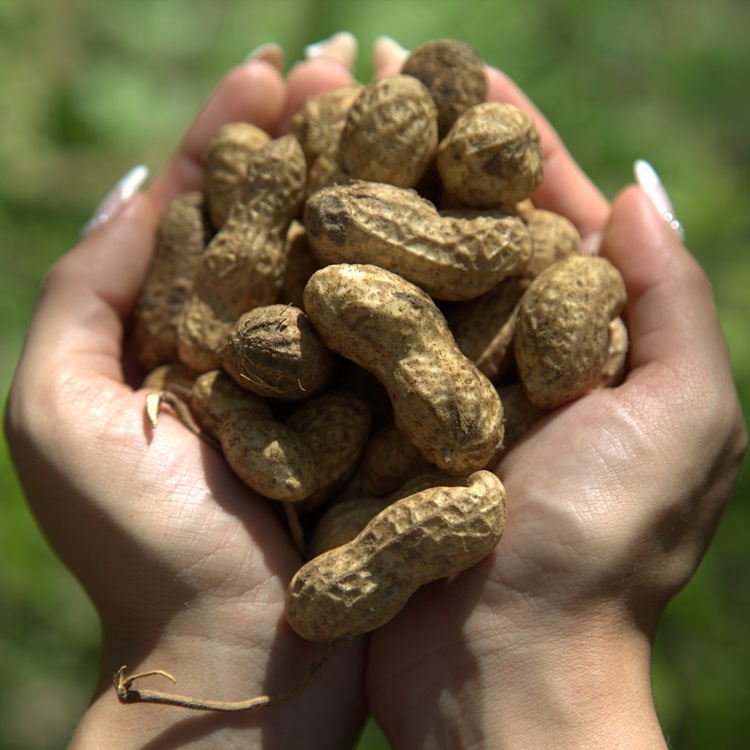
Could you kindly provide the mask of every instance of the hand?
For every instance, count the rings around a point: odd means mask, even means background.
[[[545,153],[545,181],[533,199],[537,205],[568,216],[580,229],[586,247],[611,260],[624,276],[630,298],[624,313],[631,337],[628,375],[620,387],[596,391],[550,414],[508,454],[497,470],[509,493],[506,533],[494,553],[473,570],[421,589],[392,622],[370,636],[366,687],[370,708],[394,747],[530,747],[537,748],[666,747],[654,711],[650,687],[650,655],[654,633],[665,605],[693,575],[735,482],[747,437],[707,278],[639,187],[627,187],[610,206],[575,164],[548,123],[518,89],[497,70],[489,70],[491,99],[512,102],[535,114]]]
[[[83,584],[101,616],[103,639],[100,682],[91,708],[79,726],[71,747],[217,747],[244,747],[253,742],[266,746],[303,747],[313,735],[321,747],[351,747],[365,717],[362,686],[363,643],[339,649],[315,677],[315,687],[285,703],[242,714],[198,714],[166,706],[118,704],[112,685],[114,670],[127,663],[129,673],[152,669],[169,670],[179,681],[179,693],[228,702],[289,689],[317,655],[317,647],[302,641],[287,626],[283,615],[285,586],[301,562],[278,515],[237,480],[220,457],[164,412],[154,432],[144,419],[144,394],[127,378],[123,355],[125,323],[147,270],[159,214],[174,195],[202,186],[202,158],[208,139],[224,121],[248,120],[274,133],[294,96],[303,96],[298,83],[289,90],[274,66],[255,60],[228,74],[190,129],[169,166],[146,193],[133,196],[109,221],[93,229],[55,265],[45,280],[9,397],[6,419],[7,441],[30,504],[52,546]],[[335,86],[346,71],[329,74],[319,62],[317,79]],[[154,677],[136,686],[170,691],[171,684]]]

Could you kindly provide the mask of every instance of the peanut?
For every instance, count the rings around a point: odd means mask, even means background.
[[[626,359],[629,347],[628,331],[622,319],[618,317],[610,321],[607,354],[602,369],[602,386],[615,386],[622,380],[626,367]]]
[[[355,472],[336,497],[337,502],[354,498],[381,498],[393,492],[414,475],[425,472],[430,465],[416,446],[409,442],[401,430],[393,422],[382,426],[374,433],[365,447],[362,459]]]
[[[306,230],[300,221],[295,219],[291,223],[285,239],[284,255],[286,256],[286,267],[281,289],[278,295],[278,302],[285,304],[292,304],[299,308],[303,308],[303,295],[304,287],[312,274],[321,267],[314,258],[308,242]]]
[[[307,558],[311,559],[329,550],[343,545],[353,540],[377,514],[396,501],[420,491],[434,487],[444,487],[465,484],[465,478],[452,477],[441,472],[433,471],[418,474],[402,484],[390,494],[384,497],[372,497],[362,496],[332,505],[321,517],[316,525],[307,549]]]
[[[208,145],[205,159],[206,169],[205,192],[209,215],[215,228],[220,229],[228,218],[232,205],[240,198],[247,176],[247,169],[253,154],[270,142],[271,138],[266,132],[254,125],[244,122],[232,122],[224,125],[213,135]]]
[[[329,391],[298,406],[287,417],[284,423],[302,437],[310,449],[316,468],[318,489],[297,506],[300,513],[307,513],[319,506],[335,493],[351,475],[359,460],[368,438],[372,418],[370,408],[364,400],[350,393],[335,391]]]
[[[337,176],[339,142],[351,105],[362,89],[362,84],[356,83],[308,97],[301,111],[294,116],[291,125],[291,130],[299,139],[305,154],[308,166],[308,180],[307,191],[308,195],[320,188],[331,184]]]
[[[521,301],[514,340],[514,351],[522,384],[529,400],[539,407],[551,409],[573,400],[606,383],[608,377],[604,371],[609,347],[611,321],[617,317],[625,302],[626,292],[622,277],[612,264],[604,258],[573,255],[548,267],[532,283]]]
[[[172,200],[161,217],[154,255],[134,308],[132,340],[137,360],[149,372],[160,365],[169,364],[177,360],[178,323],[184,301],[188,295],[202,255],[207,245],[210,232],[204,213],[204,198],[200,192],[194,191],[179,196]]]
[[[299,210],[304,198],[306,167],[304,155],[296,138],[290,135],[272,141],[251,156],[242,197],[233,204],[229,217],[210,243],[195,275],[191,292],[182,309],[178,330],[178,353],[183,362],[197,371],[206,371],[221,366],[220,352],[230,328],[241,315],[256,307],[275,303],[282,284],[286,262],[284,241],[289,225]]]
[[[581,245],[580,236],[577,229],[567,218],[550,211],[539,209],[534,209],[527,214],[525,220],[531,236],[533,250],[531,258],[523,274],[533,279],[551,264],[571,255],[579,254]]]
[[[438,146],[437,108],[427,88],[418,80],[412,76],[394,75],[377,78],[363,88],[351,105],[338,145],[338,169],[337,182],[353,179],[385,183],[405,188],[411,188],[417,185],[433,160]]]
[[[447,134],[460,114],[469,108],[484,101],[487,95],[487,82],[484,63],[470,46],[457,40],[444,39],[428,42],[411,53],[402,67],[402,73],[416,77],[427,87],[432,98],[436,105],[438,114],[438,133],[440,140]]]
[[[255,308],[239,318],[230,331],[222,351],[223,368],[232,375],[239,385],[263,397],[296,400],[306,398],[322,389],[331,377],[335,361],[333,355],[323,344],[303,311],[293,305],[276,304]]]
[[[513,351],[513,341],[518,309],[522,297],[530,282],[526,277],[513,276],[502,281],[492,289],[474,300],[459,303],[445,313],[451,331],[460,349],[491,382],[495,383],[508,373],[514,364]]]
[[[478,297],[527,262],[532,252],[530,235],[523,221],[513,216],[494,218],[481,216],[468,220],[441,216],[432,204],[413,191],[378,183],[356,182],[347,185],[333,186],[320,190],[309,198],[305,206],[304,221],[312,249],[321,264],[352,263],[377,265],[392,271],[413,282],[433,297],[443,300],[462,300]]]
[[[316,466],[310,450],[303,437],[287,426],[271,418],[259,418],[248,412],[236,412],[222,424],[218,437],[227,463],[245,484],[266,498],[289,503],[305,500],[317,489],[318,481]]]
[[[287,589],[286,614],[288,622],[301,637],[315,642],[330,643],[351,638],[381,626],[396,616],[417,589],[428,582],[456,574],[478,563],[491,552],[501,537],[505,522],[505,491],[499,479],[489,471],[477,471],[457,486],[433,487],[400,499],[381,511],[353,541],[313,558],[296,573]]]
[[[366,526],[374,517],[390,504],[390,498],[357,497],[331,506],[323,514],[315,527],[305,551],[306,560],[312,559],[330,550],[351,542]]]
[[[319,334],[328,347],[373,373],[388,391],[394,410],[395,422],[426,459],[451,475],[465,475],[485,466],[502,443],[503,427],[502,405],[493,386],[459,350],[442,314],[428,295],[401,277],[377,266],[342,264],[325,267],[315,273],[306,286],[304,298],[305,308]]]
[[[378,427],[393,420],[393,411],[389,395],[383,386],[374,375],[348,359],[339,358],[331,385],[332,389],[349,392],[359,397],[367,403],[372,414],[373,426]]]
[[[297,502],[311,495],[317,487],[317,474],[310,450],[301,436],[274,418],[270,407],[264,399],[242,388],[222,369],[202,374],[197,378],[192,391],[190,405],[197,421],[206,432],[217,440],[226,461],[238,477],[248,486],[266,498],[286,502]]]
[[[240,387],[227,372],[221,369],[217,369],[200,374],[194,381],[189,396],[189,404],[197,423],[210,435],[218,437],[222,425],[234,412],[250,412],[259,417],[270,418],[272,413],[266,400]]]
[[[513,105],[493,102],[484,102],[469,109],[459,116],[451,130],[440,143],[437,154],[437,166],[446,191],[468,206],[485,207],[501,207],[512,206],[529,197],[541,182],[543,175],[543,161],[539,136],[530,116]]]

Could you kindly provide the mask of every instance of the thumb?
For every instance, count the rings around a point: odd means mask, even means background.
[[[613,202],[610,217],[603,236],[600,254],[610,260],[622,273],[628,293],[628,300],[624,312],[631,339],[630,371],[650,363],[661,361],[684,367],[697,358],[714,356],[718,362],[726,358],[726,347],[722,338],[710,283],[699,264],[681,242],[677,234],[662,217],[642,188],[632,185],[624,189]]]
[[[130,312],[147,271],[153,250],[159,215],[151,199],[146,194],[136,193],[109,221],[90,232],[55,264],[45,277],[33,315],[19,365],[26,375],[26,383],[45,376],[50,367],[61,364],[83,376],[103,375],[114,380],[122,380],[121,346],[125,319]]]

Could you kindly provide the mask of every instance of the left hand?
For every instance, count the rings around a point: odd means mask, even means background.
[[[79,726],[72,747],[140,747],[158,738],[167,745],[246,747],[249,739],[265,746],[304,747],[312,735],[321,747],[351,747],[364,719],[362,642],[339,649],[316,676],[315,687],[284,703],[243,714],[186,714],[184,710],[154,705],[119,705],[111,683],[115,670],[127,663],[129,673],[162,668],[177,676],[180,693],[229,702],[291,688],[317,655],[318,647],[302,641],[284,621],[285,586],[301,562],[277,513],[236,478],[220,456],[164,412],[154,432],[144,418],[144,394],[128,375],[126,323],[150,263],[160,213],[176,194],[203,187],[203,153],[211,135],[225,122],[245,119],[275,134],[289,102],[289,90],[275,67],[255,60],[230,71],[192,125],[172,161],[149,190],[130,199],[107,222],[95,228],[57,262],[45,279],[10,393],[6,417],[7,441],[31,507],[54,550],[84,585],[101,618],[103,638],[100,682],[91,708]],[[171,683],[152,677],[133,687],[171,691]]]

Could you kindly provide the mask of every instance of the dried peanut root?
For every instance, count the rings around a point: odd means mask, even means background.
[[[239,701],[223,701],[197,698],[151,690],[133,689],[133,683],[137,680],[155,676],[161,676],[175,683],[175,678],[170,674],[162,670],[150,670],[126,677],[127,666],[120,667],[114,675],[114,687],[118,700],[122,703],[153,703],[176,706],[193,710],[231,712],[248,711],[275,703],[286,701],[298,694],[308,683],[318,669],[325,663],[332,651],[332,646],[325,646],[294,687],[284,692],[276,694],[266,694]]]

